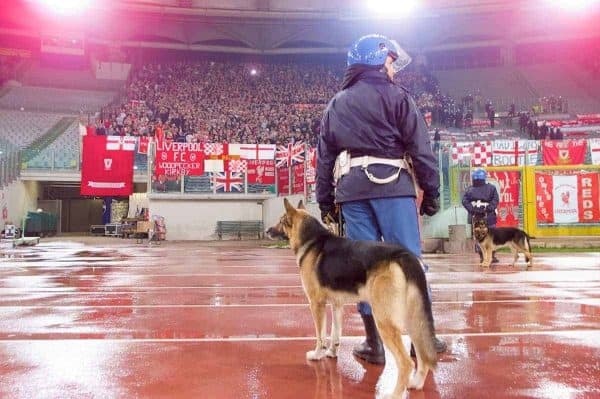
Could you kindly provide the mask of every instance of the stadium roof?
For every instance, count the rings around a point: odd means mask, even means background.
[[[89,9],[78,16],[54,15],[46,9],[37,7],[40,0],[4,0],[5,4],[0,12],[0,35],[22,35],[35,37],[65,31],[79,32],[89,43],[139,47],[259,54],[337,53],[346,51],[348,44],[363,34],[377,32],[393,37],[411,51],[431,51],[461,48],[498,46],[545,41],[574,40],[600,37],[600,29],[595,21],[599,15],[597,6],[583,14],[566,15],[564,11],[548,6],[550,0],[424,0],[414,14],[401,18],[385,11],[376,16],[367,11],[364,0],[96,0],[92,0]]]

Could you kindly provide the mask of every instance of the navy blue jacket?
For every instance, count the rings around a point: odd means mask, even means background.
[[[357,200],[416,195],[413,182],[408,172],[404,170],[396,181],[381,185],[370,182],[361,167],[355,167],[338,181],[334,196],[333,170],[336,158],[343,150],[348,150],[353,157],[368,155],[392,159],[402,159],[407,152],[412,158],[419,186],[424,190],[426,196],[437,198],[439,194],[439,178],[438,163],[432,151],[426,124],[413,99],[403,87],[390,82],[384,73],[374,70],[362,73],[353,85],[339,92],[330,102],[323,117],[317,150],[316,193],[317,201],[322,204],[340,203]],[[384,165],[371,165],[368,170],[378,178],[387,178],[396,172],[397,168]]]
[[[496,214],[495,212],[499,201],[499,196],[496,188],[492,184],[486,183],[480,184],[475,184],[467,189],[463,197],[462,203],[468,213],[468,223],[471,224],[473,215],[477,210],[472,206],[472,201],[479,201],[490,203],[483,210],[486,216],[488,226],[492,227],[496,225],[497,221]]]

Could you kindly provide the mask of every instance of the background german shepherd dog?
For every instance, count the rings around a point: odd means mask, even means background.
[[[473,233],[483,253],[483,259],[481,266],[486,268],[490,266],[493,252],[497,247],[508,246],[512,248],[514,253],[514,259],[512,265],[513,267],[518,260],[519,252],[522,252],[529,267],[533,265],[533,260],[530,243],[530,237],[524,231],[517,228],[502,227],[498,228],[489,228],[485,217],[473,219]]]
[[[289,239],[290,245],[296,256],[303,287],[308,299],[316,330],[316,348],[306,354],[308,360],[318,360],[326,357],[336,357],[340,342],[343,304],[361,300],[371,303],[374,318],[384,344],[394,356],[399,372],[396,387],[390,398],[402,398],[406,388],[422,389],[429,369],[435,369],[437,357],[433,343],[434,335],[434,325],[430,301],[427,296],[426,280],[420,260],[403,247],[379,242],[351,241],[334,235],[306,211],[301,200],[296,210],[285,198],[285,212],[278,224],[267,230],[267,235],[273,238]],[[414,364],[406,352],[401,339],[402,331],[406,331],[412,340],[417,356],[417,370],[408,382]],[[331,338],[328,347],[326,343],[326,303],[331,303],[333,311]]]

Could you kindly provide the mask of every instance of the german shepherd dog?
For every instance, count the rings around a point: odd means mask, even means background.
[[[480,265],[486,268],[490,266],[492,258],[492,254],[495,249],[499,247],[508,246],[512,248],[514,253],[514,259],[512,265],[514,267],[521,251],[524,255],[529,268],[533,265],[533,260],[530,243],[530,237],[524,231],[517,228],[502,227],[498,228],[492,228],[488,227],[485,217],[473,219],[473,234],[481,249],[483,254],[483,260]]]
[[[316,331],[316,348],[306,353],[307,360],[319,360],[325,357],[336,358],[340,342],[343,304],[361,301],[370,302],[374,318],[384,344],[394,356],[399,372],[394,392],[387,398],[402,398],[406,388],[422,389],[429,370],[434,370],[437,363],[437,355],[433,344],[434,336],[434,324],[431,306],[428,296],[425,275],[420,260],[402,246],[387,244],[381,242],[353,241],[334,235],[306,211],[301,200],[297,209],[284,199],[285,212],[278,224],[266,230],[268,237],[288,239],[295,254],[304,291],[308,299]],[[400,337],[403,331],[407,332],[413,342],[417,357],[417,370],[409,380],[414,365],[404,347]],[[326,303],[332,304],[333,315],[330,342],[326,344]]]

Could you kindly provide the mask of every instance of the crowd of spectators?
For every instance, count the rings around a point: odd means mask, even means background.
[[[340,88],[345,66],[338,64],[295,63],[291,64],[260,64],[201,61],[194,62],[152,63],[144,65],[134,71],[119,102],[105,108],[96,122],[95,130],[100,134],[149,136],[157,134],[179,142],[249,142],[280,144],[300,140],[314,144],[318,135],[322,113],[327,103]],[[494,128],[496,111],[491,101],[485,99],[480,92],[468,93],[458,101],[441,92],[438,81],[425,67],[413,65],[397,75],[398,82],[410,91],[423,114],[430,114],[433,125],[445,127],[468,128],[474,120],[474,115],[484,113]],[[560,97],[551,96],[540,100],[542,108],[559,112],[566,107],[566,102]],[[508,111],[509,120],[518,115],[513,104]]]
[[[294,139],[314,143],[318,134],[322,113],[327,103],[340,88],[344,72],[344,65],[322,64],[251,64],[207,61],[203,62],[181,62],[161,64],[147,64],[134,71],[120,103],[104,108],[96,124],[96,131],[101,134],[134,135],[148,135],[159,134],[176,141],[251,142],[282,144]],[[413,68],[398,75],[399,83],[409,89],[423,112],[444,108],[446,99],[440,94],[437,80],[423,68]]]

